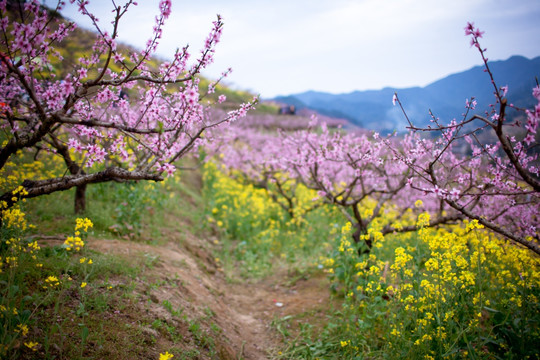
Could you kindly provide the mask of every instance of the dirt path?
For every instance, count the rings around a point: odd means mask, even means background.
[[[309,316],[324,315],[324,310],[328,307],[329,293],[325,278],[315,277],[304,279],[300,279],[293,285],[283,285],[287,280],[287,273],[275,275],[263,281],[252,284],[238,284],[226,287],[227,291],[225,297],[242,341],[246,344],[244,353],[245,359],[268,359],[268,351],[276,352],[281,344],[281,335],[274,329],[270,328],[271,322],[289,316],[300,319]]]
[[[140,290],[145,296],[141,297],[141,306],[154,317],[174,322],[171,313],[162,306],[165,300],[175,309],[180,308],[187,319],[199,319],[203,322],[212,323],[218,326],[222,335],[215,345],[220,359],[269,359],[278,352],[282,342],[280,333],[271,326],[272,320],[291,315],[293,321],[309,316],[314,318],[323,317],[329,301],[328,284],[323,274],[314,275],[308,278],[290,278],[286,272],[275,274],[264,280],[252,283],[235,283],[227,282],[221,270],[212,257],[208,247],[210,241],[184,237],[183,242],[173,239],[165,246],[157,246],[121,240],[96,240],[88,242],[92,248],[101,252],[128,256],[145,256],[154,260],[152,266],[145,272],[154,279],[160,279],[160,286],[149,286],[141,279]],[[183,330],[184,336],[194,336],[187,328]],[[186,327],[185,324],[176,323],[178,327]]]

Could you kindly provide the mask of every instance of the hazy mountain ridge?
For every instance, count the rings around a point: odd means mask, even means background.
[[[335,94],[313,91],[277,97],[272,100],[302,108],[309,108],[325,115],[346,119],[358,126],[379,131],[405,130],[406,120],[399,108],[392,105],[392,95],[397,93],[409,117],[415,125],[424,125],[430,122],[429,109],[446,124],[454,118],[460,119],[465,109],[465,99],[474,96],[478,103],[474,113],[483,114],[494,100],[494,90],[489,77],[483,66],[476,66],[468,70],[447,76],[424,87],[415,87],[399,89],[387,87],[380,90],[357,91],[343,94]],[[512,56],[508,60],[488,62],[498,86],[509,86],[508,96],[509,102],[521,107],[532,107],[535,103],[531,92],[536,83],[535,77],[540,78],[540,56],[530,60],[522,56]]]

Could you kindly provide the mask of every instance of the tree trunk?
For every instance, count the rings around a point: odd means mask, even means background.
[[[57,150],[58,154],[62,156],[67,167],[71,175],[85,175],[85,173],[77,162],[72,159],[67,146],[54,136],[50,134],[48,135],[51,136],[53,145]],[[76,189],[74,203],[74,214],[83,214],[86,210],[86,184],[82,185],[76,186]]]
[[[74,210],[75,214],[81,214],[85,212],[86,210],[86,189],[87,185],[85,184],[86,185],[77,186],[76,189],[74,203]]]
[[[356,229],[352,235],[353,240],[356,244],[360,244],[360,237],[361,235],[365,235],[367,232],[361,225],[357,223],[358,224],[353,224]],[[360,256],[364,254],[369,254],[371,250],[372,246],[372,241],[371,239],[367,239],[363,241],[366,246],[365,248],[360,245],[358,248],[358,253]]]
[[[360,244],[360,235],[364,235],[367,234],[367,224],[365,224],[362,218],[358,207],[358,203],[356,203],[352,206],[354,217],[357,222],[353,225],[356,229],[352,236],[353,239],[356,244]],[[367,247],[363,250],[361,246],[358,249],[359,256],[360,255],[367,253],[369,254],[372,246],[372,239],[368,239],[363,241]]]

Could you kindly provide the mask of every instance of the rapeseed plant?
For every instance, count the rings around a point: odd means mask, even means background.
[[[347,223],[336,236],[334,252],[322,262],[334,284],[333,289],[342,290],[344,301],[342,313],[338,317],[342,323],[332,330],[328,327],[326,337],[331,332],[349,338],[352,345],[361,348],[367,344],[396,359],[423,358],[464,358],[468,356],[487,358],[502,356],[538,357],[537,350],[525,345],[540,341],[540,320],[538,299],[540,286],[540,259],[529,251],[502,240],[486,230],[475,220],[443,228],[429,228],[430,217],[428,213],[418,215],[416,236],[397,234],[384,236],[384,248],[374,248],[369,255],[358,256],[347,235],[351,229]],[[344,358],[355,358],[354,353],[342,351]],[[331,348],[340,352],[345,340],[341,340],[341,346]]]
[[[271,187],[267,188],[258,188],[253,183],[243,179],[238,173],[232,176],[219,167],[212,161],[205,163],[203,177],[205,196],[208,202],[207,218],[209,224],[215,224],[219,230],[235,241],[229,243],[230,251],[236,260],[244,263],[244,275],[257,276],[268,270],[271,265],[271,259],[293,262],[307,254],[314,254],[316,247],[321,246],[328,235],[329,229],[324,227],[326,222],[313,221],[309,219],[324,217],[336,217],[337,212],[329,207],[317,204],[312,200],[317,197],[316,192],[298,184],[293,185],[286,181],[284,173],[275,175],[281,177],[282,191],[294,191],[294,202],[291,215],[290,209],[283,204],[284,198],[280,198],[277,191]],[[316,257],[312,258],[310,266],[316,266]]]
[[[34,316],[37,309],[49,299],[59,296],[59,291],[69,286],[65,276],[57,274],[50,274],[48,269],[44,269],[39,257],[41,249],[37,241],[26,240],[25,235],[27,230],[33,226],[26,221],[26,214],[16,205],[11,208],[2,211],[3,222],[0,231],[0,281],[6,285],[1,292],[2,297],[0,301],[0,320],[3,325],[0,329],[0,357],[18,356],[24,350],[35,352],[43,346],[35,339],[27,339],[34,336],[30,331],[29,325],[35,321]],[[76,219],[75,236],[71,236],[66,239],[66,251],[74,247],[80,251],[84,245],[82,239],[89,228],[93,226],[89,219]],[[89,258],[84,257],[79,260],[80,266],[89,266],[93,261]],[[25,191],[22,187],[13,192],[14,196]],[[40,299],[32,302],[27,301],[32,298]],[[82,282],[81,287],[86,286],[87,282]],[[33,286],[36,282],[40,287]],[[66,278],[71,281],[71,276]]]

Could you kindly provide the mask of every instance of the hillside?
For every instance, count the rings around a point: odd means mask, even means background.
[[[400,110],[392,105],[392,96],[396,91],[408,114],[416,125],[424,125],[429,123],[429,109],[444,122],[448,122],[454,118],[459,118],[463,112],[466,99],[474,96],[478,103],[476,114],[483,114],[493,100],[493,88],[490,83],[488,74],[484,72],[482,66],[477,66],[465,71],[447,76],[424,87],[399,88],[386,88],[379,90],[358,91],[344,94],[333,94],[312,91],[275,98],[274,100],[301,108],[309,108],[326,115],[347,119],[356,125],[373,130],[382,131],[405,130],[406,121]],[[492,61],[490,65],[496,81],[500,86],[509,85],[508,97],[511,102],[520,107],[530,107],[534,105],[534,99],[530,91],[536,85],[535,78],[540,77],[540,57],[530,59],[520,56],[514,56],[504,61]]]

